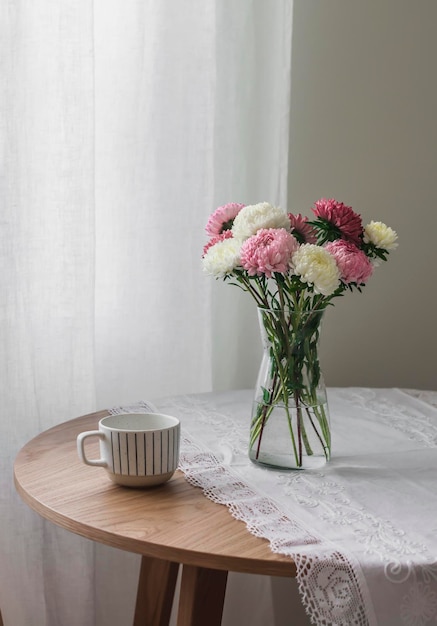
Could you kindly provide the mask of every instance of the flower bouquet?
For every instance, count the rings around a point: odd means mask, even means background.
[[[216,209],[207,222],[206,231],[210,239],[204,247],[202,260],[204,272],[241,288],[252,296],[257,305],[264,353],[257,381],[250,430],[249,455],[252,461],[271,467],[288,468],[318,467],[329,459],[331,446],[329,415],[325,388],[318,358],[318,344],[323,313],[336,297],[342,296],[346,291],[362,290],[380,261],[385,261],[390,251],[397,247],[397,233],[383,223],[373,221],[363,227],[361,216],[343,203],[324,198],[314,203],[312,219],[289,213],[268,203],[249,205],[230,203]]]

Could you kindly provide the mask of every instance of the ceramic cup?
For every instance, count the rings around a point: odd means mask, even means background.
[[[132,487],[147,487],[157,485],[168,481],[177,469],[179,458],[180,432],[180,423],[177,418],[158,413],[134,413],[113,415],[100,419],[98,430],[82,432],[77,436],[77,446],[79,458],[87,465],[106,468],[110,480],[120,485]],[[85,441],[96,436],[100,442],[100,459],[90,459],[86,456],[85,447]]]

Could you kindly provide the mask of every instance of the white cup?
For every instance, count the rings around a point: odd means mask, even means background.
[[[157,413],[131,413],[113,415],[102,418],[99,422],[99,430],[81,432],[77,438],[77,447],[79,458],[87,465],[106,468],[110,480],[120,485],[134,487],[147,487],[160,484],[169,480],[177,468],[179,460],[180,430],[180,423],[177,418]],[[85,440],[92,437],[97,437],[100,441],[100,459],[89,459],[85,452]]]

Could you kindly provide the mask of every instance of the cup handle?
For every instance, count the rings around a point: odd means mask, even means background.
[[[84,446],[85,440],[89,437],[97,437],[100,439],[104,439],[105,437],[104,433],[100,431],[96,430],[94,431],[88,431],[80,433],[77,437],[77,447],[78,455],[81,461],[86,464],[91,466],[108,467],[108,463],[103,459],[88,459],[85,453]]]

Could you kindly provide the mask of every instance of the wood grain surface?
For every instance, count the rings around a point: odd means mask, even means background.
[[[272,553],[267,542],[250,534],[243,523],[234,519],[226,507],[212,502],[205,497],[200,489],[190,485],[179,470],[167,484],[149,489],[132,489],[118,486],[110,481],[104,469],[86,466],[77,457],[76,438],[81,431],[98,429],[98,420],[108,414],[106,410],[63,423],[39,435],[24,446],[17,456],[14,468],[15,485],[23,500],[43,517],[72,532],[111,546],[150,557],[199,567],[278,576],[295,576],[296,570],[293,561],[288,557]],[[88,451],[91,458],[99,457],[98,442],[90,442]]]

